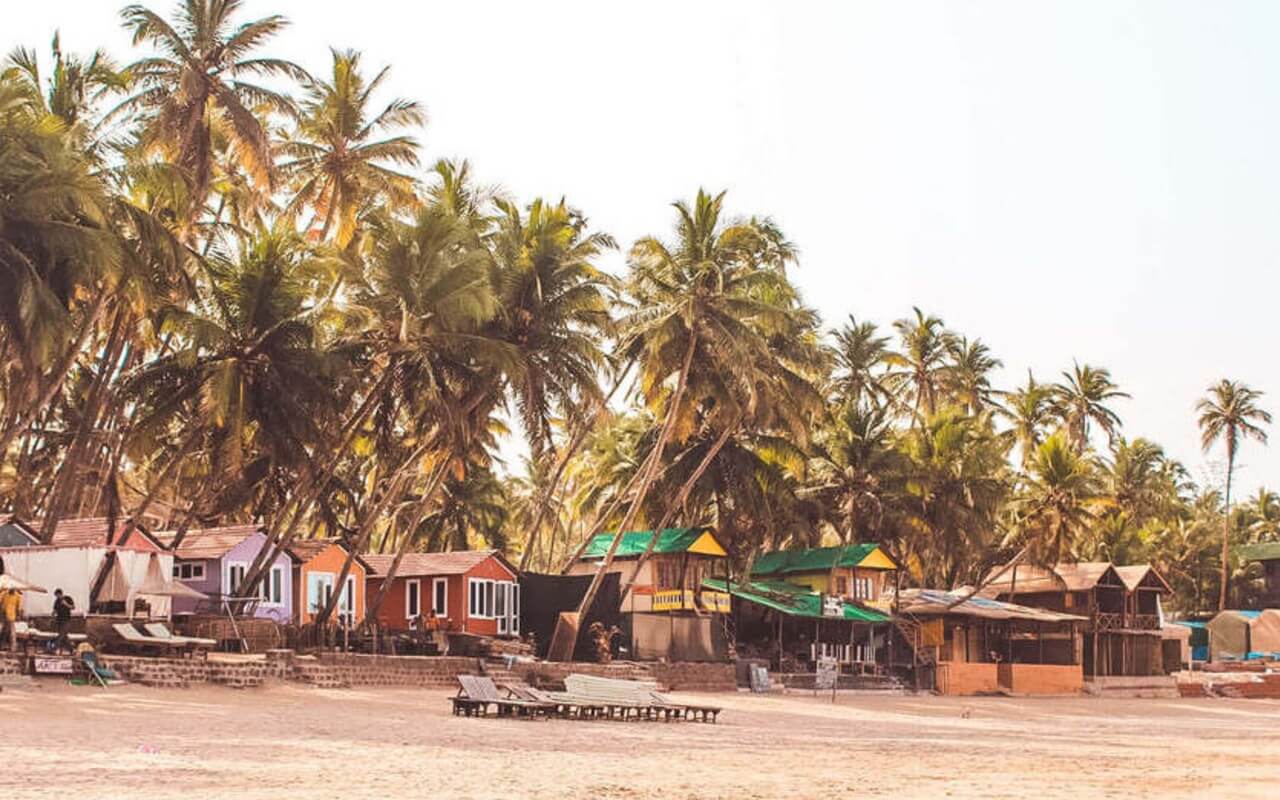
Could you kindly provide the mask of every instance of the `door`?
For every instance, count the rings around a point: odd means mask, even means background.
[[[508,605],[510,583],[497,581],[495,589],[494,615],[497,623],[497,635],[502,636],[507,635],[509,622]]]
[[[307,576],[307,611],[309,615],[316,615],[325,607],[332,595],[335,577],[332,573],[310,572]]]

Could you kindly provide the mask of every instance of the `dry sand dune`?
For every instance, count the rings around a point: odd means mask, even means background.
[[[38,688],[0,693],[0,798],[321,798],[441,796],[459,798],[627,798],[938,797],[992,798],[1187,797],[1275,798],[1280,795],[1280,704],[1269,701],[854,697],[769,696],[713,695],[726,709],[719,725],[471,719],[451,717],[444,694],[417,690],[316,690],[290,686],[242,692],[219,688],[168,691],[125,686],[106,691],[48,683]]]

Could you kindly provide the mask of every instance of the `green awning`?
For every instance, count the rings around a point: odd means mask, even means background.
[[[793,616],[820,619],[843,619],[847,621],[874,623],[891,621],[889,616],[842,600],[843,617],[831,617],[823,614],[821,596],[796,585],[778,581],[753,581],[748,584],[734,584],[731,593],[734,597]],[[719,579],[705,579],[702,586],[713,591],[729,591],[726,580]]]
[[[1239,546],[1237,550],[1242,559],[1248,562],[1274,560],[1280,559],[1280,541],[1274,542],[1264,542]]]
[[[753,566],[753,576],[764,576],[828,571],[836,567],[847,568],[858,567],[869,559],[876,568],[892,568],[892,563],[881,553],[877,544],[863,543],[844,546],[777,551],[761,554]]]
[[[690,528],[669,528],[661,531],[652,551],[657,554],[691,552],[716,557],[724,557],[726,553],[708,527]],[[635,558],[643,554],[653,537],[653,531],[636,531],[623,534],[622,539],[615,553],[615,558]],[[615,533],[600,533],[593,537],[580,558],[586,560],[605,558]]]

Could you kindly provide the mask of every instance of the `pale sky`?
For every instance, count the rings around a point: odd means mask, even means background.
[[[852,314],[887,326],[917,305],[970,337],[981,337],[1005,363],[996,384],[1021,383],[1030,367],[1040,380],[1054,380],[1074,359],[1108,368],[1134,399],[1116,404],[1128,437],[1151,437],[1185,463],[1199,482],[1222,469],[1219,450],[1205,458],[1200,450],[1193,406],[1209,384],[1227,376],[1267,392],[1264,407],[1280,414],[1280,389],[1274,352],[1280,242],[1280,49],[1280,2],[1085,2],[746,2],[433,2],[249,0],[245,19],[281,11],[294,23],[269,49],[320,74],[328,67],[328,45],[363,50],[368,67],[391,65],[390,92],[421,101],[431,117],[423,138],[427,158],[467,157],[482,181],[499,183],[521,200],[564,195],[622,243],[671,229],[671,202],[705,188],[727,190],[731,212],[771,214],[802,251],[796,282],[832,327]],[[115,0],[7,0],[0,47],[46,46],[54,28],[61,28],[64,49],[81,52],[103,45],[123,62],[132,59]],[[1271,448],[1245,444],[1237,484],[1243,493],[1280,484],[1280,436]]]

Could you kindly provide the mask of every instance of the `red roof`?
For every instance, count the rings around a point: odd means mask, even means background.
[[[188,530],[175,553],[178,558],[186,560],[201,560],[220,559],[228,552],[255,534],[263,532],[261,526],[256,524],[243,524],[213,528]],[[176,536],[176,532],[158,532],[155,536],[167,546],[171,543]]]
[[[120,540],[119,536],[129,524],[128,518],[117,519],[114,528],[110,528],[106,517],[96,517],[58,520],[50,545],[60,547],[108,546],[108,533],[112,533],[110,544],[128,549],[147,551],[158,551],[162,549],[160,543],[146,531],[142,525],[138,523],[124,540]],[[38,531],[41,526],[36,522],[31,526]]]
[[[496,558],[514,577],[518,572],[498,550],[478,550],[429,553],[409,553],[405,554],[397,570],[397,577],[410,577],[456,575],[465,574],[487,559]],[[384,554],[366,554],[361,557],[367,565],[371,576],[385,576],[389,571],[395,556]]]
[[[345,545],[337,539],[312,539],[296,541],[285,550],[297,563],[305,563],[317,557],[331,546],[336,546],[345,553],[349,552]],[[368,570],[368,565],[363,557],[357,556],[355,560]]]

